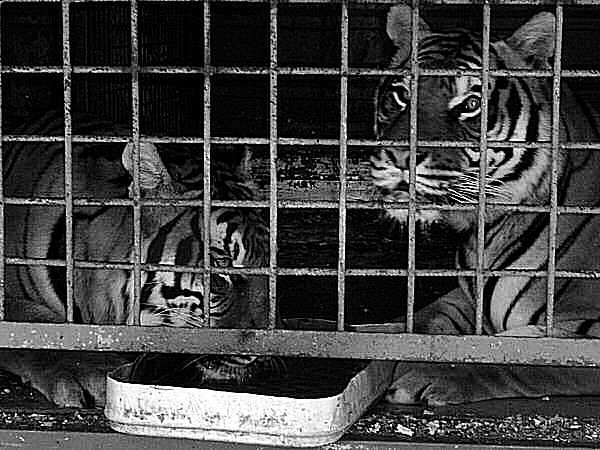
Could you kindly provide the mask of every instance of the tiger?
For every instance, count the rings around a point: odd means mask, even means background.
[[[417,109],[417,135],[421,141],[473,141],[472,147],[446,148],[442,145],[417,147],[415,184],[417,225],[426,230],[434,223],[450,225],[460,238],[456,253],[457,268],[474,270],[477,266],[477,209],[419,208],[419,204],[458,205],[477,205],[479,190],[482,78],[459,72],[483,69],[482,37],[465,30],[433,31],[424,19],[419,17],[417,62],[420,69],[459,71],[457,76],[422,76],[418,78]],[[490,76],[488,88],[487,141],[506,144],[486,148],[487,171],[484,182],[487,207],[485,211],[484,264],[488,270],[516,269],[545,270],[548,266],[549,213],[513,213],[504,208],[492,208],[494,204],[549,206],[551,193],[552,78]],[[411,364],[399,362],[385,398],[392,403],[433,406],[467,403],[494,398],[600,394],[600,372],[593,368],[550,367]],[[547,278],[520,276],[487,276],[483,290],[483,331],[485,335],[542,337],[546,331]],[[411,8],[397,4],[388,11],[386,31],[396,50],[389,67],[405,70],[383,78],[376,91],[374,131],[377,140],[410,139],[411,80],[406,71],[411,69]],[[489,43],[489,69],[550,70],[554,51],[555,15],[541,11],[512,32],[509,37]],[[555,314],[551,337],[600,338],[600,303],[596,299],[596,282],[588,279],[555,278]],[[418,333],[454,335],[476,333],[476,282],[474,277],[459,277],[457,288],[415,311],[414,330]],[[593,215],[559,215],[556,242],[556,268],[567,270],[597,269],[600,265],[600,218]],[[600,153],[559,149],[556,165],[558,205],[599,206],[600,192]],[[370,183],[382,201],[409,201],[409,150],[405,147],[381,144],[375,147],[370,158]],[[561,89],[560,142],[599,141],[600,133],[594,112],[564,85]],[[384,207],[385,214],[398,224],[407,222],[407,208]]]
[[[268,319],[268,281],[265,276],[212,274],[208,319],[204,310],[204,283],[202,273],[142,270],[139,323],[143,326],[191,327],[266,328]],[[105,379],[107,371],[131,359],[115,354],[48,352],[4,350],[0,367],[21,377],[57,406],[102,406],[105,402]],[[203,267],[203,211],[202,207],[143,206],[141,216],[141,262],[151,264]],[[5,320],[19,322],[66,322],[66,283],[64,267],[40,265],[7,264],[5,277],[6,297]],[[4,193],[7,197],[64,199],[64,144],[49,142],[13,142],[4,144]],[[260,211],[243,208],[213,207],[210,213],[210,265],[214,267],[263,267],[268,265],[268,227]],[[114,206],[73,206],[74,260],[116,263],[133,262],[133,216],[131,208]],[[133,143],[123,144],[73,143],[72,148],[73,198],[126,198],[132,196]],[[73,322],[85,324],[127,324],[132,322],[130,304],[133,300],[133,270],[75,268],[73,276]],[[57,260],[65,260],[65,206],[6,205],[5,214],[6,255],[10,257]],[[140,195],[146,199],[203,199],[202,182],[197,180],[198,170],[168,168],[162,160],[159,145],[141,142],[139,146],[140,162]],[[249,151],[243,150],[244,155],[233,160],[234,166],[217,162],[212,167],[211,190],[223,200],[251,200],[256,190],[248,179]],[[198,356],[196,378],[202,381],[244,380],[269,359],[252,356]],[[15,134],[59,135],[63,133],[62,116],[50,113],[31,125],[16,128]],[[95,134],[111,129],[111,124],[82,116],[91,122],[77,131],[82,134]],[[161,154],[172,160],[178,146],[164,148]]]

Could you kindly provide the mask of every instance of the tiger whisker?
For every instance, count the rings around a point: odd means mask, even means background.
[[[200,318],[192,315],[186,312],[177,311],[173,310],[172,312],[174,317],[183,321],[187,324],[196,328],[201,328],[206,326],[206,323]]]
[[[148,304],[145,305],[154,307],[153,315],[160,317],[172,316],[172,318],[179,319],[183,321],[188,325],[195,328],[201,328],[206,326],[206,322],[203,318],[193,314],[186,310],[182,312],[181,308],[175,307],[171,307]],[[177,325],[165,323],[166,326],[177,327]]]
[[[453,185],[453,189],[467,193],[478,194],[480,189],[478,176],[471,174],[466,174],[458,179],[459,182]],[[485,193],[489,196],[506,200],[506,201],[510,200],[510,195],[504,187],[504,183],[495,179],[488,177],[485,181]]]
[[[464,177],[460,177],[457,184],[464,185],[472,187],[479,189],[479,183],[478,178]],[[500,186],[495,183],[496,180],[490,178],[485,180],[484,184],[486,189],[493,190],[497,190],[506,189],[501,184]]]
[[[498,199],[508,201],[510,200],[510,196],[508,192],[499,190],[488,190],[486,189],[485,193],[487,197],[493,197],[494,199]],[[478,199],[479,189],[456,189],[453,191],[457,193],[459,192],[464,195],[470,197],[471,201],[477,201]]]
[[[206,326],[205,319],[202,317],[197,316],[189,313],[190,312],[183,312],[179,311],[174,314],[179,318],[180,318],[190,325],[200,328],[200,327],[204,327]]]
[[[458,190],[452,188],[448,188],[448,197],[460,203],[465,203],[474,202],[476,197],[468,195],[468,193],[462,192]]]

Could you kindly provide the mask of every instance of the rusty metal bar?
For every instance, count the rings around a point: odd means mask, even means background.
[[[19,136],[11,135],[5,135],[1,138],[3,142],[64,142],[64,136],[46,136],[24,135],[17,135]]]
[[[339,154],[340,160],[339,183],[338,233],[338,272],[337,277],[338,287],[338,296],[337,327],[338,331],[343,331],[345,327],[346,256],[347,220],[347,179],[348,163],[347,156],[347,138],[348,132],[347,128],[348,110],[348,79],[347,75],[348,63],[349,29],[348,2],[346,0],[341,3],[341,62],[340,69],[341,73],[340,80],[340,141]]]
[[[204,140],[203,145],[203,250],[203,290],[204,294],[203,305],[204,312],[209,328],[211,323],[210,314],[210,265],[211,226],[210,222],[212,205],[211,190],[211,89],[211,78],[208,74],[204,76],[204,93],[203,97],[204,101],[203,113],[204,123],[203,136]],[[211,15],[210,2],[206,0],[203,4],[203,34],[204,48],[203,63],[206,70],[210,69],[211,63],[211,44],[210,35]]]
[[[72,78],[70,52],[70,19],[69,14],[70,8],[70,4],[69,0],[62,1],[62,39],[63,51],[62,55],[63,63],[63,97],[64,119],[64,187],[65,224],[66,294],[66,321],[72,323],[74,319],[74,251],[73,220],[73,151],[71,137],[72,126],[71,107],[71,92]]]
[[[2,127],[3,119],[3,96],[2,75],[1,75],[3,67],[2,62],[2,36],[0,31],[0,321],[4,321],[6,308],[5,303],[5,261],[4,257],[5,239],[5,224],[4,213],[5,209],[4,196],[4,176],[3,153],[3,131]],[[2,5],[0,2],[0,23],[2,23],[3,10]]]
[[[278,0],[272,0],[270,4],[270,39],[269,44],[270,48],[269,71],[269,315],[268,326],[270,330],[276,327],[277,305],[277,289],[278,221],[278,189],[277,172],[278,138],[278,57]]]
[[[512,5],[525,5],[529,6],[540,5],[553,5],[560,4],[584,6],[587,5],[597,5],[599,0],[501,0],[495,0],[491,4]],[[482,5],[485,0],[428,0],[428,4],[435,5]],[[284,3],[313,4],[334,3],[338,3],[343,0],[280,0]],[[367,3],[371,4],[392,5],[398,3],[397,0],[352,0],[352,3],[358,3],[362,4]],[[217,2],[246,3],[268,3],[270,0],[211,0]],[[20,3],[57,2],[61,0],[2,0],[7,3],[18,2]],[[93,2],[97,3],[108,2],[124,2],[130,0],[73,0],[73,2],[84,2],[88,3]],[[179,1],[196,1],[194,0],[141,0],[144,2],[151,2],[158,1],[162,2]]]
[[[418,99],[419,95],[418,91],[419,69],[418,63],[419,23],[420,17],[418,0],[412,0],[411,19],[411,40],[410,73],[411,77],[410,88],[411,93],[409,146],[409,189],[408,212],[408,242],[407,269],[408,273],[407,284],[407,293],[406,332],[413,333],[414,323],[415,283],[416,285],[415,274],[416,244],[416,174],[418,143],[418,134],[417,130],[418,116]]]
[[[489,83],[490,27],[490,8],[489,1],[486,0],[483,6],[482,47],[481,93],[480,135],[479,150],[479,184],[477,218],[477,257],[475,282],[476,288],[476,302],[475,333],[479,335],[483,333],[483,328],[484,290],[485,284],[484,269],[486,265],[485,258],[485,235],[486,213],[486,183],[488,166],[487,161],[487,154],[488,102]]]
[[[126,262],[96,261],[90,261],[74,260],[74,268],[121,270],[133,270],[135,264]],[[335,277],[338,273],[337,269],[315,268],[278,268],[277,274],[281,276],[330,276]],[[418,277],[444,277],[475,276],[476,271],[472,269],[415,269],[414,274]],[[529,277],[548,277],[548,272],[543,270],[525,269],[505,269],[501,270],[483,270],[484,276],[519,277],[525,275]],[[408,276],[408,270],[404,269],[346,269],[345,276]],[[13,265],[43,266],[66,267],[65,260],[28,258],[6,257],[6,264]],[[204,267],[175,266],[158,264],[141,263],[141,269],[145,271],[155,271],[189,273],[204,273]],[[221,274],[240,274],[269,276],[269,267],[247,267],[221,268],[211,267],[210,272]],[[569,278],[596,279],[600,278],[600,271],[573,271],[557,270],[554,275],[558,278]]]
[[[488,141],[488,148],[511,148],[534,149],[550,149],[552,144],[543,142],[537,143],[519,143],[504,141]],[[381,140],[358,139],[349,141],[349,145],[356,146],[375,146],[379,145],[388,146],[406,147],[410,145],[408,140],[399,140],[383,139]],[[450,141],[428,140],[419,140],[417,143],[419,147],[439,147],[456,148],[473,147],[474,141]],[[587,143],[567,143],[561,144],[561,148],[579,150],[600,149],[600,144],[596,142],[591,142]],[[320,145],[335,145],[335,142]]]
[[[557,209],[558,205],[559,159],[560,122],[561,76],[560,72],[562,61],[562,44],[563,12],[561,4],[557,4],[555,12],[554,61],[553,67],[554,71],[553,81],[552,126],[551,139],[552,143],[551,162],[550,193],[550,213],[548,240],[548,265],[546,320],[546,332],[550,337],[554,324],[555,300],[554,298],[555,288],[556,256],[558,213]]]
[[[278,209],[337,209],[339,205],[338,201],[328,201],[278,200],[277,205]],[[167,206],[190,207],[202,207],[204,201],[200,199],[140,199],[139,204],[143,206]],[[347,209],[380,209],[384,206],[399,208],[408,208],[408,201],[387,201],[347,200]],[[550,211],[550,206],[542,206],[487,203],[486,210],[529,213],[541,213]],[[3,204],[22,205],[60,206],[65,204],[65,199],[39,197],[35,198],[6,197]],[[134,202],[130,199],[106,198],[73,199],[73,206],[131,206]],[[267,208],[271,205],[269,201],[231,200],[214,200],[211,206],[218,207],[247,208]],[[468,204],[452,205],[418,203],[420,210],[458,211],[471,212],[476,211],[477,203],[473,202]],[[572,214],[581,215],[600,215],[600,206],[558,206],[556,212],[560,215]]]
[[[238,66],[240,67],[223,67],[213,66],[207,69],[195,66],[141,66],[138,73],[151,74],[177,74],[184,75],[188,74],[231,75],[269,75],[269,68]],[[281,75],[340,75],[340,70],[336,68],[314,67],[279,67],[275,70]],[[489,74],[496,77],[540,77],[547,78],[553,76],[553,71],[549,70],[514,69],[490,69]],[[72,66],[72,73],[83,74],[131,74],[131,66]],[[0,71],[2,73],[61,74],[62,66],[4,66]],[[410,76],[410,71],[406,69],[382,69],[348,68],[348,76],[384,76],[405,74]],[[481,72],[476,70],[456,69],[422,69],[421,76],[478,76]],[[562,70],[560,75],[564,78],[591,78],[600,77],[600,70],[588,69],[581,70]]]
[[[130,6],[131,22],[131,80],[132,110],[133,176],[133,188],[132,192],[133,204],[133,293],[130,293],[131,303],[130,301],[127,321],[128,325],[138,325],[140,320],[142,275],[141,271],[142,257],[142,207],[140,203],[141,194],[140,179],[140,166],[141,162],[140,147],[140,117],[139,58],[138,13],[138,0],[131,0]]]
[[[331,138],[324,139],[314,138],[277,138],[277,144],[284,146],[339,146],[339,139]],[[142,135],[139,142],[150,143],[203,144],[205,139],[200,137],[170,136],[154,136]],[[57,142],[64,142],[64,136],[18,135],[3,135],[2,142],[44,142],[48,143]],[[128,142],[128,138],[123,136],[117,136],[99,135],[95,136],[85,135],[71,135],[71,141],[79,143],[115,143]],[[210,139],[210,144],[224,144],[269,145],[269,138],[225,137],[214,137]],[[405,147],[409,146],[409,142],[405,140],[382,140],[378,141],[369,139],[347,139],[347,146],[363,146],[367,147],[383,145]],[[522,143],[496,142],[492,141],[487,144],[489,148],[534,148],[538,149],[551,148],[551,143]],[[420,147],[436,147],[459,148],[473,145],[473,141],[432,141],[418,140],[416,144]],[[560,143],[560,149],[595,151],[600,150],[600,142],[585,142],[568,142]]]
[[[0,347],[9,348],[137,352],[144,351],[227,354],[268,354],[293,356],[401,360],[406,361],[430,361],[456,363],[538,364],[543,365],[600,367],[600,354],[596,340],[551,338],[528,339],[512,337],[425,335],[283,330],[202,329],[124,326],[96,326],[72,324],[41,324],[4,322],[0,328]]]
[[[269,68],[238,66],[240,67],[223,67],[213,66],[207,69],[195,66],[141,66],[138,73],[151,74],[175,74],[184,75],[188,74],[231,75],[269,75]],[[509,69],[490,69],[489,74],[496,77],[537,77],[548,78],[553,75],[553,70]],[[340,69],[320,67],[279,67],[275,70],[281,75],[340,75]],[[83,74],[131,74],[131,66],[72,66],[72,73]],[[0,71],[0,73],[62,74],[62,66],[4,66]],[[410,76],[410,71],[406,69],[382,69],[348,68],[348,76],[384,76],[405,74]],[[478,76],[481,72],[476,70],[458,69],[422,69],[421,76]],[[580,70],[562,70],[560,75],[564,78],[590,78],[600,77],[600,70],[588,69]]]

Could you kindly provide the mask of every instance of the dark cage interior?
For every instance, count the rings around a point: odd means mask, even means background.
[[[141,2],[139,6],[139,66],[162,67],[165,73],[139,73],[140,133],[149,136],[203,136],[203,4],[198,2]],[[327,139],[340,137],[339,76],[325,69],[338,68],[341,54],[340,4],[292,4],[279,5],[277,54],[279,67],[323,67],[324,74],[301,75],[279,74],[277,132],[279,137]],[[130,6],[126,2],[74,3],[70,8],[70,39],[71,63],[76,66],[125,67],[131,65]],[[60,3],[7,3],[2,6],[2,62],[4,66],[62,66],[62,20]],[[210,65],[223,68],[269,68],[269,4],[213,3],[210,28]],[[233,70],[211,76],[211,137],[267,138],[269,134],[269,81],[267,72],[237,76]],[[338,213],[336,209],[301,209],[280,209],[277,264],[282,268],[309,267],[336,269],[338,254]],[[339,147],[324,145],[296,145],[292,143],[278,148],[277,172],[279,200],[337,201],[339,193]],[[407,268],[407,232],[375,209],[349,209],[346,258],[348,268]],[[73,134],[89,114],[114,124],[108,134],[131,133],[131,76],[127,73],[88,73],[75,71],[72,80]],[[10,134],[39,114],[63,108],[62,73],[14,73],[2,74],[2,133]],[[385,322],[404,314],[406,281],[403,277],[371,277],[349,276],[346,280],[346,319],[348,323]],[[349,68],[384,68],[389,62],[392,46],[384,32],[388,5],[349,5]],[[278,280],[278,305],[283,317],[308,317],[335,320],[337,315],[336,276],[281,276]],[[566,9],[563,45],[563,69],[600,69],[598,8],[574,7]],[[350,76],[348,80],[348,139],[373,138],[374,93],[380,79],[375,76]],[[442,225],[416,232],[416,266],[422,269],[454,269],[454,252],[458,236]],[[436,28],[481,29],[481,6],[461,6],[423,7],[423,16]],[[348,200],[372,199],[367,182],[369,148],[348,147]],[[492,10],[492,36],[503,37],[541,8],[497,6]],[[455,287],[455,277],[416,277],[416,309]],[[260,191],[260,199],[269,200],[268,147],[255,144],[252,149],[251,175]],[[600,108],[597,78],[569,79],[570,87],[594,108]],[[172,162],[174,172],[202,165],[201,146],[186,146]],[[170,65],[201,69],[177,75],[169,72]],[[213,158],[219,160],[219,145],[214,145]],[[172,154],[177,154],[177,144],[172,144]]]

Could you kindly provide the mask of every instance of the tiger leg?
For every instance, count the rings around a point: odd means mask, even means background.
[[[489,365],[449,364],[422,364],[404,364],[396,369],[396,376],[400,375],[387,392],[387,400],[393,403],[408,404],[422,403],[431,406],[439,406],[451,404],[459,404],[501,398],[557,396],[575,396],[600,395],[600,389],[597,381],[600,376],[600,369],[528,366],[518,366],[514,367]]]
[[[433,406],[450,403],[461,403],[489,397],[489,389],[483,379],[479,379],[477,371],[469,370],[470,366],[426,363],[400,363],[396,366],[392,384],[388,390],[386,398],[389,402],[403,404],[427,403]],[[472,304],[459,287],[415,314],[415,329],[416,333],[455,335],[474,330],[475,312]]]
[[[576,396],[591,395],[600,395],[600,369],[559,367],[488,365],[412,363],[399,363],[395,368],[394,381],[388,390],[386,399],[393,403],[408,404],[423,403],[433,406],[464,403],[496,398],[539,397],[550,395]],[[459,290],[455,290],[416,314],[415,329],[419,332],[431,334],[457,334],[461,330],[473,331],[474,315],[473,306]],[[583,337],[574,333],[581,328],[582,321],[565,320],[558,314],[553,337]],[[517,328],[498,334],[504,336],[535,337],[545,336],[545,326],[536,325]],[[600,326],[589,327],[588,337],[600,337]]]
[[[521,382],[522,370],[513,371],[505,366],[488,366],[461,364],[400,363],[395,368],[394,381],[388,390],[386,398],[390,403],[408,404],[423,403],[433,406],[464,403],[499,397],[535,396],[538,392],[529,388],[527,380]],[[461,289],[456,289],[418,312],[415,316],[415,329],[417,333],[454,335],[473,333],[475,329],[475,312],[472,302],[466,297]]]
[[[105,405],[106,395],[106,374],[120,365],[131,361],[133,358],[113,353],[72,352],[24,350],[11,350],[0,350],[0,367],[16,375],[40,392],[49,400],[59,407],[99,407]]]

